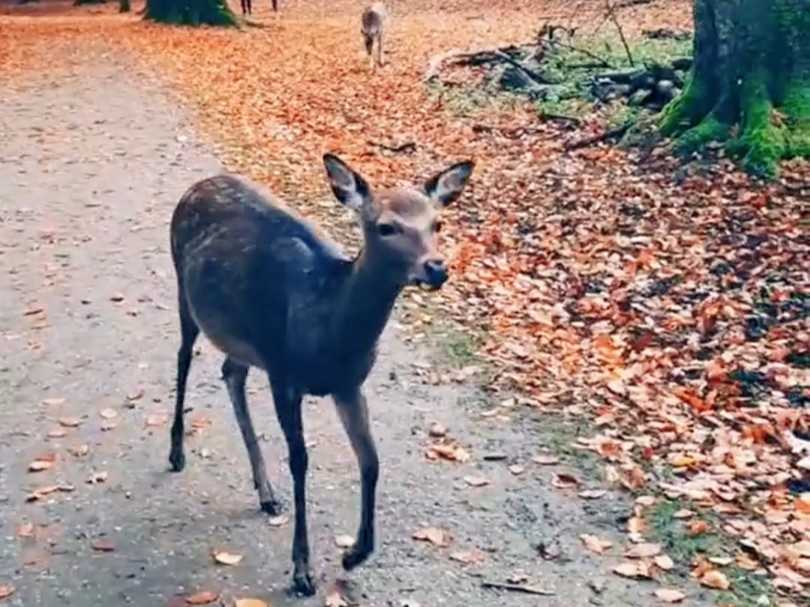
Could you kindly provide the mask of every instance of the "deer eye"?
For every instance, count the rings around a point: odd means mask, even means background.
[[[443,224],[444,223],[440,220],[436,220],[433,224],[432,228],[433,232],[438,233],[442,230]]]
[[[396,234],[400,231],[399,226],[391,223],[378,223],[377,227],[379,234],[383,237],[387,237],[392,236]]]

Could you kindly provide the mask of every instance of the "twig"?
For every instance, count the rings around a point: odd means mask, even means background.
[[[569,43],[565,43],[560,41],[554,41],[554,43],[569,49],[570,50],[581,53],[600,63],[598,64],[602,67],[614,69],[616,67],[604,58],[586,49],[577,47]]]
[[[564,149],[568,151],[579,149],[603,142],[620,138],[629,130],[632,125],[632,120],[620,126],[600,134],[582,139],[566,145]]]
[[[555,592],[534,586],[517,584],[496,582],[483,580],[480,585],[485,588],[497,589],[523,593],[528,594],[544,596],[555,596]]]
[[[635,65],[634,59],[620,23],[616,14],[616,10],[610,0],[605,0],[606,8],[612,21],[616,27],[630,64],[631,65]]]

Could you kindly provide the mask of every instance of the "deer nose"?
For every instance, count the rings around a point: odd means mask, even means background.
[[[426,277],[426,282],[431,286],[438,287],[444,284],[448,278],[448,272],[443,260],[439,259],[431,259],[424,262],[424,269]]]

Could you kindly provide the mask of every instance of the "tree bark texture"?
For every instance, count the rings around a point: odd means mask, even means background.
[[[694,63],[683,92],[664,109],[659,126],[663,135],[676,137],[674,147],[677,152],[688,155],[712,141],[725,142],[727,151],[740,160],[749,171],[767,177],[775,177],[780,159],[795,157],[810,157],[810,0],[694,0]]]
[[[192,25],[232,26],[237,23],[235,15],[228,6],[225,0],[147,0],[146,6],[145,19],[171,24]]]

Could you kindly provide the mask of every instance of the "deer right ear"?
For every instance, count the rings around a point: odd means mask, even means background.
[[[361,210],[370,200],[370,189],[368,183],[357,173],[353,170],[343,161],[335,155],[327,153],[322,156],[331,188],[335,196],[341,203],[355,211]]]

